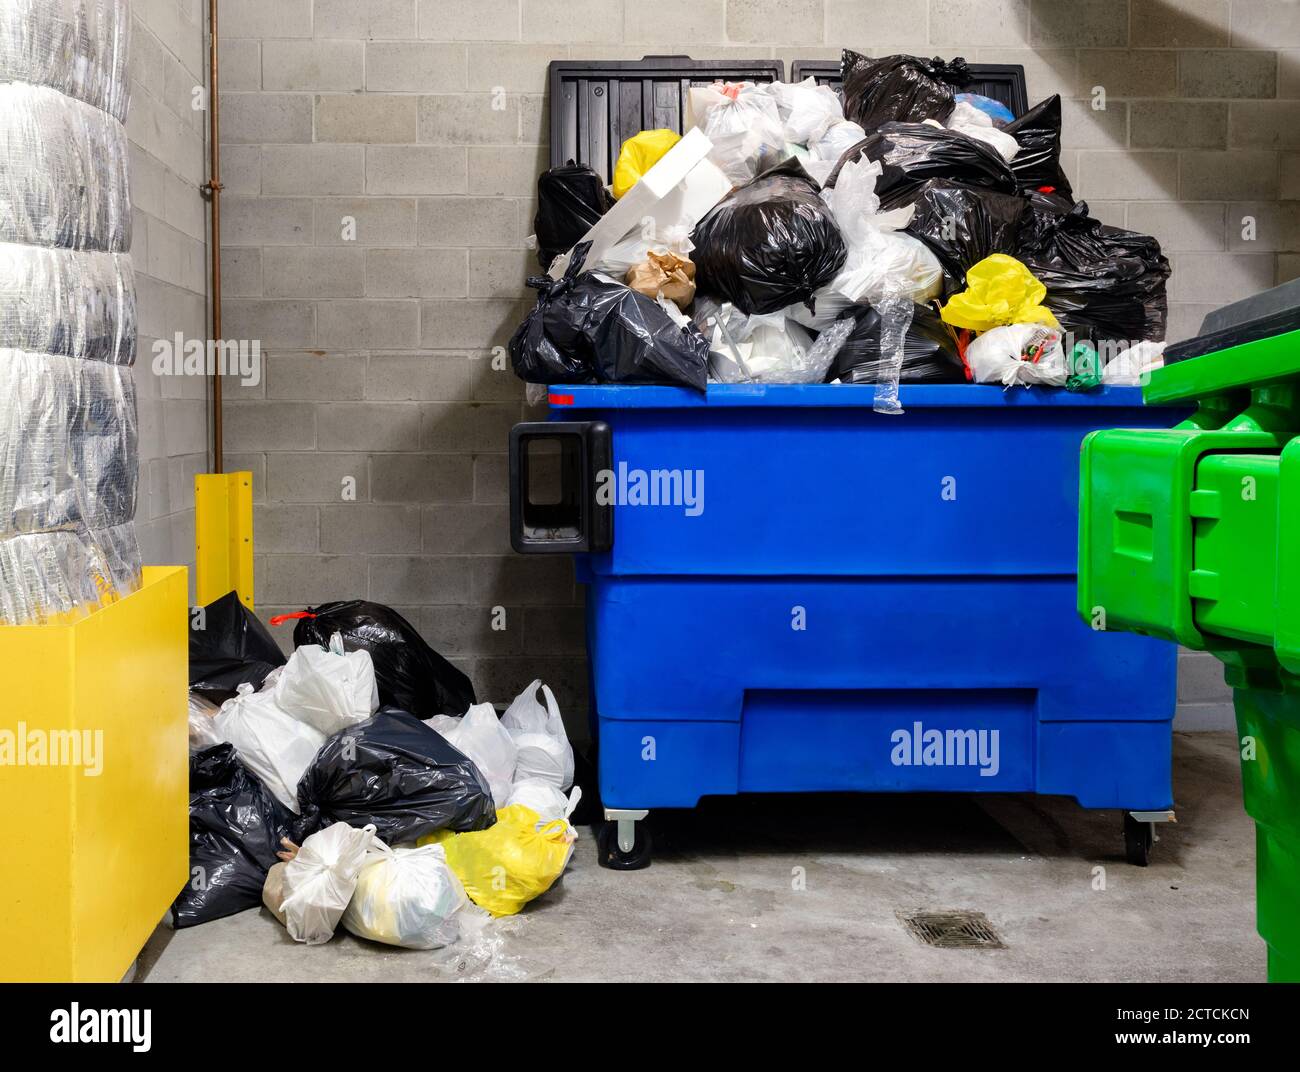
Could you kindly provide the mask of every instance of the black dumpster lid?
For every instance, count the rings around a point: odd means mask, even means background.
[[[717,80],[765,83],[784,79],[784,62],[770,59],[711,61],[673,55],[622,61],[560,60],[549,64],[550,140],[552,166],[560,166],[570,160],[589,166],[609,182],[622,142],[643,130],[666,128],[683,132],[686,92],[693,86],[707,85]]]
[[[1017,118],[1028,110],[1027,90],[1023,65],[1012,64],[989,64],[971,63],[969,68],[974,77],[971,83],[960,90],[986,96],[1005,104]],[[841,93],[841,61],[823,60],[795,60],[791,68],[791,81],[797,82],[812,77]]]

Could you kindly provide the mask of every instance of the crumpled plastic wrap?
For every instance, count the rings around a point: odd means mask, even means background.
[[[120,121],[125,121],[129,100],[129,45],[131,22],[129,0],[7,0],[0,8],[0,78],[47,86],[108,112]]]
[[[141,562],[132,522],[135,513],[138,470],[136,400],[132,370],[104,363],[10,349],[0,351],[0,620],[13,625],[91,607],[115,592],[124,595],[139,586]]]
[[[135,357],[137,331],[134,275],[129,255],[50,248],[12,243],[0,243],[0,347],[55,354],[119,365],[131,365]]]
[[[124,125],[107,112],[50,88],[17,82],[0,84],[0,241],[108,252],[126,252],[131,246],[131,205],[127,178],[128,140]]]

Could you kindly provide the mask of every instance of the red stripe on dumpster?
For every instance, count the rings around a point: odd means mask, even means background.
[[[548,402],[552,405],[572,405],[574,402],[574,396],[571,394],[558,394],[550,393],[548,396]]]

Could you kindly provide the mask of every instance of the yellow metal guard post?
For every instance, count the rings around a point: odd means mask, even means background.
[[[240,599],[250,610],[254,609],[252,491],[252,474],[248,471],[230,473],[195,475],[196,578],[195,597],[198,605],[205,606],[233,590],[237,591]]]
[[[120,981],[188,878],[187,570],[173,567],[145,567],[141,589],[74,622],[0,627],[0,666],[6,666],[0,715],[0,981]]]

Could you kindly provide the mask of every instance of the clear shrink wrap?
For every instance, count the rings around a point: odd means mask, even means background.
[[[0,348],[54,354],[127,366],[134,362],[137,337],[135,287],[130,255],[71,250],[0,242]]]
[[[127,178],[128,140],[123,124],[107,112],[48,87],[17,82],[0,83],[0,241],[106,252],[127,252],[131,243],[131,205]]]
[[[0,7],[0,80],[26,82],[50,87],[107,112],[125,122],[129,100],[128,58],[131,20],[128,0],[6,0]]]

